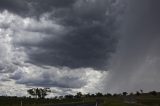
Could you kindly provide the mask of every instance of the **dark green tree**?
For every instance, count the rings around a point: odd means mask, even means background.
[[[75,97],[72,95],[65,95],[65,98],[68,99],[73,99]]]
[[[79,92],[74,96],[77,98],[82,98],[83,94],[80,92]]]
[[[141,94],[143,94],[143,90],[142,89],[140,90]]]
[[[37,98],[37,96],[36,89],[34,88],[27,90],[28,94],[30,94],[32,96]]]
[[[40,98],[45,98],[48,94],[48,93],[52,91],[48,88],[33,88],[26,91],[28,92],[28,93],[33,96],[37,98],[37,97]]]
[[[95,94],[91,94],[91,97],[95,97]]]
[[[121,93],[124,95],[122,96],[127,96],[128,93],[126,92]]]
[[[140,92],[137,91],[136,94],[138,96],[140,96]]]
[[[114,93],[113,95],[114,97],[118,96],[118,94]]]
[[[91,94],[89,93],[84,96],[88,97],[91,97]]]
[[[96,94],[97,97],[102,97],[103,95],[103,94],[99,92],[97,93]]]
[[[109,93],[108,93],[104,95],[107,97],[111,97],[113,95]]]
[[[158,95],[157,94],[157,92],[156,91],[152,91],[148,93],[154,96]]]

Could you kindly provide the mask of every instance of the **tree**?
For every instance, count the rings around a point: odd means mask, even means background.
[[[108,93],[104,95],[107,97],[111,97],[113,95],[109,93]]]
[[[143,90],[142,89],[140,90],[141,94],[143,94]]]
[[[158,95],[157,94],[157,92],[156,91],[152,91],[148,93],[154,96]]]
[[[75,97],[72,95],[65,95],[65,98],[68,99],[73,99]]]
[[[97,93],[96,94],[97,97],[102,97],[103,95],[103,94],[99,92]]]
[[[137,90],[136,95],[139,96],[140,96],[140,94]]]
[[[83,96],[81,92],[79,92],[74,96],[77,98],[81,98]]]
[[[84,96],[88,97],[91,97],[91,94],[89,93]]]
[[[36,90],[37,89],[33,88],[26,91],[32,96],[37,98]]]
[[[95,94],[91,94],[91,97],[95,97]]]
[[[59,96],[59,98],[61,101],[64,97],[63,96]]]
[[[118,96],[118,94],[114,93],[113,95],[114,97]]]
[[[36,97],[37,99],[37,97],[40,98],[45,98],[48,94],[48,93],[52,91],[48,88],[33,88],[26,91],[31,95]]]
[[[132,91],[129,95],[132,96],[134,95]]]
[[[127,92],[123,92],[123,96],[127,96],[128,93]]]

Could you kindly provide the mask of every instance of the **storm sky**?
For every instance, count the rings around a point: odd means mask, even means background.
[[[0,95],[14,95],[21,96],[27,94],[26,89],[34,87],[49,87],[56,91],[55,95],[73,94],[79,91],[84,93],[107,92],[113,93],[127,91],[133,92],[142,89],[145,91],[152,90],[160,90],[160,71],[159,73],[160,65],[160,19],[159,7],[160,1],[156,0],[86,0],[1,0],[0,3]]]

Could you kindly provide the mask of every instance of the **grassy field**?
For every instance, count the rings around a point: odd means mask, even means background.
[[[105,98],[104,102],[99,105],[102,106],[160,106],[160,97],[158,96],[134,96],[133,99],[134,97],[134,102],[130,101],[126,102],[125,98],[128,98],[126,97],[117,97]]]
[[[24,98],[14,97],[4,97],[6,96],[0,97],[0,106],[21,106],[21,101],[23,105],[24,106],[95,106],[96,102],[98,103],[98,106],[160,106],[160,95],[154,95],[146,94],[138,95],[138,97],[135,93],[135,95],[128,95],[104,96],[105,95],[101,96],[87,97],[84,96],[80,98],[66,98],[60,99],[56,98],[52,99],[39,99],[23,97]]]

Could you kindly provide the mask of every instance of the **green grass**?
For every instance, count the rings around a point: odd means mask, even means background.
[[[142,98],[137,98],[137,102],[145,105],[152,106],[156,106],[154,105],[159,106],[160,106],[160,98],[156,97],[147,97],[149,98],[145,97],[140,97]]]
[[[7,97],[0,97],[0,106],[20,106],[21,100],[23,101],[23,106],[46,106],[53,105],[53,106],[57,104],[64,104],[64,106],[74,106],[80,104],[89,104],[93,103],[93,104],[98,100],[100,101],[100,105],[98,106],[160,106],[160,96],[153,96],[149,95],[145,96],[144,95],[142,96],[133,96],[134,99],[135,97],[136,102],[134,103],[125,102],[125,98],[128,98],[128,96],[119,96],[103,97],[89,97],[77,99],[65,99],[61,100],[53,99],[41,99],[25,98],[17,98],[11,97],[13,98]]]
[[[160,97],[156,96],[143,96],[145,97],[138,96],[140,97],[136,97],[136,101],[138,102],[134,103],[125,103],[123,99],[123,97],[115,97],[105,98],[105,100],[102,104],[101,102],[101,106],[160,106]]]
[[[123,103],[123,102],[122,98],[116,97],[112,97],[108,98],[105,98],[104,104],[103,102],[101,105],[102,106],[129,106],[127,104]]]

